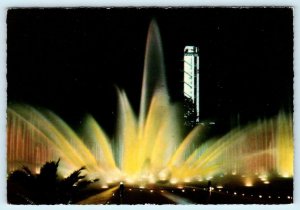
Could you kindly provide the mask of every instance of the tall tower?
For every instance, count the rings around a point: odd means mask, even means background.
[[[184,103],[186,109],[184,115],[184,116],[186,122],[185,123],[191,125],[189,126],[194,126],[199,123],[200,109],[200,99],[199,95],[200,89],[199,91],[200,86],[199,65],[199,48],[194,46],[185,46],[184,51],[184,95],[185,99]]]

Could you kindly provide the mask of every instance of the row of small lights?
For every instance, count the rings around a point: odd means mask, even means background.
[[[239,194],[237,192],[233,192],[234,197],[235,196]],[[291,196],[287,196],[287,199],[293,199],[293,197]],[[258,195],[259,199],[260,198],[264,197],[262,195]],[[270,199],[273,197],[270,195],[266,197],[270,198],[268,199]],[[221,192],[223,190],[220,189],[217,191]],[[245,196],[245,193],[240,194],[243,196]],[[278,199],[282,198],[280,197],[282,196],[277,196]],[[229,194],[229,191],[226,191],[226,194]],[[249,196],[254,197],[254,195],[252,194]]]
[[[178,186],[178,190],[179,188],[183,193],[187,190],[180,186]],[[140,190],[138,190],[142,192],[145,187],[144,186],[140,186]],[[294,198],[291,196],[287,196],[287,199],[291,200]],[[149,189],[149,192],[153,193],[153,192],[157,191],[152,189]],[[237,192],[233,192],[233,195],[236,196],[239,194]],[[164,191],[166,190],[157,190],[158,191],[162,193],[166,192]],[[209,191],[213,191],[214,189],[212,186],[209,190]],[[196,189],[194,188],[191,190],[194,192],[196,192]],[[263,198],[263,196],[262,195],[258,195],[259,198]],[[270,199],[273,197],[270,195],[267,197]],[[240,194],[244,197],[245,195],[246,197],[245,193]],[[223,191],[221,190],[223,189],[218,189],[219,192]],[[229,192],[227,189],[226,194],[229,194]],[[280,197],[282,196],[277,196],[278,199],[282,198]],[[249,196],[254,197],[254,195],[252,194]],[[132,191],[131,187],[129,190],[130,191]],[[217,188],[220,188],[220,186],[217,186]],[[171,190],[171,192],[174,192],[174,190]]]
[[[287,199],[291,200],[294,198],[291,196],[287,196]],[[155,190],[151,189],[149,189],[150,194],[151,193],[155,192]],[[233,195],[236,196],[239,194],[237,192],[233,192]],[[261,199],[264,197],[261,195],[257,196]],[[186,189],[181,189],[181,193],[182,191],[184,194],[185,190]],[[162,193],[166,192],[164,191],[166,190],[157,190],[160,191]],[[215,189],[212,187],[211,186],[210,191],[212,191]],[[195,192],[196,190],[195,188],[191,191]],[[244,193],[240,194],[244,197],[245,195]],[[268,198],[270,199],[272,198],[269,194]],[[280,196],[276,197],[279,199],[282,197]],[[254,197],[253,193],[252,195],[251,193],[251,197]],[[227,194],[229,194],[229,191],[226,191]],[[142,189],[140,188],[141,193],[143,190],[142,191],[143,187]],[[220,192],[221,192],[221,189],[217,190]],[[129,190],[130,191],[132,191],[131,187]],[[113,196],[115,196],[114,192],[112,195]],[[173,192],[174,192],[174,190],[170,190]],[[109,204],[109,201],[106,203]]]
[[[213,176],[209,176],[205,178],[199,177],[194,180],[191,178],[186,178],[182,180],[181,180],[177,178],[171,178],[169,182],[170,182],[170,184],[176,185],[180,183],[181,182],[185,183],[189,183],[193,181],[196,181],[201,182],[205,180],[210,180],[214,178]],[[260,180],[262,182],[265,184],[270,184],[270,182],[268,179],[268,175],[264,174],[260,174],[260,176],[257,172],[256,175]],[[125,182],[129,184],[133,184],[135,180],[128,178],[124,180],[126,181]],[[245,185],[247,187],[252,187],[253,185],[253,180],[246,182]],[[161,178],[157,180],[163,181],[166,181],[166,175],[164,174],[160,174]],[[110,184],[118,180],[119,179],[109,180],[111,179],[107,180],[107,183]],[[152,177],[151,181],[150,179],[149,182],[149,183],[153,184],[157,181]],[[227,173],[223,173],[225,174],[221,174],[220,177],[225,177],[223,176],[228,174]],[[233,175],[237,175],[237,173],[235,172],[230,173]],[[241,177],[246,178],[246,175],[242,174]],[[106,186],[102,188],[107,188]]]

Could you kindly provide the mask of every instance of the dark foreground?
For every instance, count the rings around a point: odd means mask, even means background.
[[[213,185],[210,191],[207,186],[195,185],[176,186],[170,187],[163,185],[147,186],[146,188],[132,185],[125,185],[124,190],[120,190],[120,186],[115,186],[78,203],[81,204],[131,204],[129,205],[136,204],[288,204],[293,203],[293,180],[290,179],[286,180],[278,180],[270,185],[260,185],[251,187],[237,186],[232,185],[231,187],[227,186],[222,188],[216,188],[218,187]]]
[[[225,184],[221,186],[212,181],[210,189],[208,183],[196,184],[172,185],[164,183],[153,185],[144,186],[130,185],[125,184],[122,188],[120,185],[114,185],[110,186],[106,189],[99,189],[99,187],[85,191],[83,191],[77,198],[75,203],[80,204],[151,204],[215,204],[288,204],[293,203],[293,179],[278,179],[269,184],[259,184],[251,187],[247,187],[239,185],[229,184]],[[14,204],[35,204],[26,201],[16,193],[10,199],[9,203]]]

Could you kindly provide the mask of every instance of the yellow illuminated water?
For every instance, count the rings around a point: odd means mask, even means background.
[[[264,182],[268,184],[272,176],[293,177],[293,141],[292,116],[281,112],[277,117],[256,122],[242,128],[234,129],[222,137],[199,142],[206,127],[205,125],[197,125],[186,137],[182,136],[181,122],[177,105],[170,103],[165,78],[162,49],[158,27],[153,21],[149,29],[147,43],[140,111],[139,116],[136,116],[124,91],[118,89],[119,105],[119,110],[117,126],[115,137],[118,141],[116,148],[112,148],[111,141],[105,132],[92,116],[87,117],[83,125],[84,135],[80,136],[74,131],[60,118],[49,110],[39,110],[27,105],[12,105],[7,108],[7,151],[8,171],[14,170],[24,164],[35,170],[46,161],[62,158],[60,169],[62,173],[68,173],[82,166],[87,166],[89,176],[100,178],[103,185],[121,181],[132,183],[153,183],[161,181],[168,181],[172,184],[192,182],[212,179],[215,175],[224,174],[243,175],[245,186],[253,186],[256,175],[262,177]]]

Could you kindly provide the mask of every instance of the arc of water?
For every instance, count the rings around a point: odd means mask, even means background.
[[[157,23],[154,19],[150,24],[147,37],[145,57],[142,88],[140,108],[139,119],[139,129],[142,130],[143,128],[146,116],[150,103],[150,101],[155,91],[161,91],[166,92],[167,88],[166,84],[165,71],[164,59],[160,34]]]
[[[86,136],[85,140],[89,140],[92,144],[91,149],[93,149],[93,155],[99,158],[97,158],[97,162],[105,169],[103,170],[113,170],[113,171],[117,170],[117,168],[113,155],[112,149],[109,143],[109,139],[105,133],[95,120],[91,115],[88,115],[85,122],[86,127],[85,130],[86,132],[85,136]]]
[[[34,109],[30,107],[26,106],[14,106],[14,108],[9,108],[8,111],[14,113],[15,117],[19,117],[20,119],[24,120],[29,127],[28,129],[32,128],[37,132],[43,135],[47,140],[51,141],[56,148],[60,150],[63,155],[68,157],[67,160],[69,160],[75,165],[80,164],[81,166],[85,163],[83,158],[79,155],[78,154],[74,147],[67,141],[65,139],[61,133],[53,126],[53,124],[48,121],[38,112]]]

